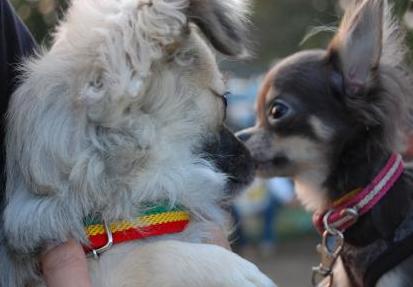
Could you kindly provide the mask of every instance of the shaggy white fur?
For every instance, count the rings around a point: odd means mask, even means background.
[[[18,287],[43,285],[38,272],[36,255],[42,248],[74,238],[86,243],[82,220],[86,215],[99,214],[107,222],[132,217],[148,202],[166,201],[184,205],[192,213],[192,224],[185,233],[173,238],[200,243],[206,235],[204,222],[213,222],[225,228],[226,216],[219,204],[226,195],[227,176],[201,151],[204,144],[215,137],[223,125],[224,107],[221,99],[215,95],[225,93],[224,84],[208,41],[223,53],[234,56],[246,54],[242,39],[245,6],[245,1],[153,0],[74,0],[65,19],[57,30],[51,51],[44,51],[24,65],[24,83],[13,96],[9,112],[7,147],[7,204],[4,214],[5,247],[0,260],[1,286]],[[210,246],[195,246],[173,243],[182,256],[197,272],[176,273],[176,281],[162,284],[157,280],[155,286],[275,286],[265,276],[235,255]],[[119,260],[112,261],[112,255],[105,254],[100,261],[90,263],[95,286],[143,286],[136,282],[146,282],[144,276],[152,276],[150,271],[161,263],[164,268],[174,268],[175,253],[159,244],[154,246],[135,243],[122,246],[122,261],[136,264],[136,270],[123,269]],[[158,255],[141,266],[142,258],[133,255],[144,251],[146,247],[148,256]],[[208,280],[210,273],[223,275],[218,285]],[[178,281],[185,277],[199,283],[184,285]],[[173,274],[175,270],[161,270],[160,273]],[[192,253],[202,251],[203,255],[197,256]],[[192,277],[201,275],[202,281]],[[250,279],[242,283],[244,277]]]

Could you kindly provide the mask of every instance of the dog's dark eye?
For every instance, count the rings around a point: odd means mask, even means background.
[[[224,105],[224,122],[225,120],[227,115],[228,99],[228,98],[231,94],[230,92],[226,92],[223,94],[217,92],[213,89],[211,89],[211,91],[213,94],[221,99]]]
[[[227,92],[222,95],[222,96],[225,108],[229,107],[228,106],[228,97],[231,96],[231,92]]]
[[[287,115],[289,111],[289,107],[285,104],[280,102],[275,102],[271,107],[270,111],[270,115],[273,120],[278,120],[282,118]]]

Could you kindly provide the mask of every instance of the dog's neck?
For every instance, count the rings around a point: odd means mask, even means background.
[[[333,155],[330,165],[330,172],[325,183],[327,191],[328,201],[333,202],[339,199],[356,189],[366,187],[373,179],[383,167],[393,151],[383,146],[379,138],[375,138],[368,130],[364,133],[349,143],[343,145],[339,152]]]
[[[374,179],[387,162],[390,156],[394,151],[385,147],[380,137],[380,133],[372,131],[367,131],[352,142],[343,146],[340,153],[337,154],[332,165],[331,172],[325,184],[327,191],[328,201],[332,203],[358,188],[364,188]],[[392,237],[394,231],[405,217],[411,208],[411,184],[409,172],[404,172],[389,192],[369,213],[362,217],[356,225],[348,231],[346,237],[356,245],[364,245],[378,238],[383,238]],[[393,208],[397,205],[397,209]]]

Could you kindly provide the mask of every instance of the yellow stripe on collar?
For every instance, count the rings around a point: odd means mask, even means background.
[[[132,220],[126,220],[117,222],[110,224],[110,228],[113,233],[117,232],[121,232],[133,228],[144,228],[149,226],[163,224],[189,220],[189,213],[184,211],[172,211],[170,212],[165,212],[157,214],[140,216]],[[95,224],[86,227],[86,234],[89,236],[93,236],[106,233],[105,226],[102,224]]]

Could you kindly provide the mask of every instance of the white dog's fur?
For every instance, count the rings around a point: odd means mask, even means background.
[[[66,18],[57,30],[51,51],[43,52],[24,66],[24,83],[13,96],[10,107],[7,143],[7,205],[4,212],[4,245],[0,254],[1,286],[22,287],[30,282],[31,286],[42,286],[36,257],[42,248],[74,238],[86,243],[82,220],[87,215],[98,213],[108,222],[135,216],[144,203],[164,201],[182,204],[191,212],[192,222],[184,233],[170,238],[199,243],[209,236],[205,227],[207,221],[225,228],[226,216],[218,203],[224,198],[228,177],[201,153],[204,143],[214,138],[222,125],[225,113],[222,100],[215,95],[225,93],[225,86],[210,47],[197,26],[205,30],[218,29],[209,39],[230,55],[234,45],[233,55],[243,55],[245,50],[238,38],[233,41],[224,34],[237,33],[215,21],[226,21],[235,28],[243,24],[246,7],[244,1],[156,0],[74,0]],[[117,246],[97,260],[89,263],[94,286],[275,286],[252,265],[224,249],[208,245],[162,241],[158,243],[130,243]]]
[[[102,257],[100,261],[91,263],[94,286],[104,287],[119,286],[122,281],[122,286],[145,287],[149,286],[178,287],[187,286],[196,287],[200,286],[217,287],[271,287],[276,286],[251,263],[232,253],[220,247],[213,245],[187,243],[176,241],[160,241],[136,248],[121,247],[110,252],[108,256]]]

